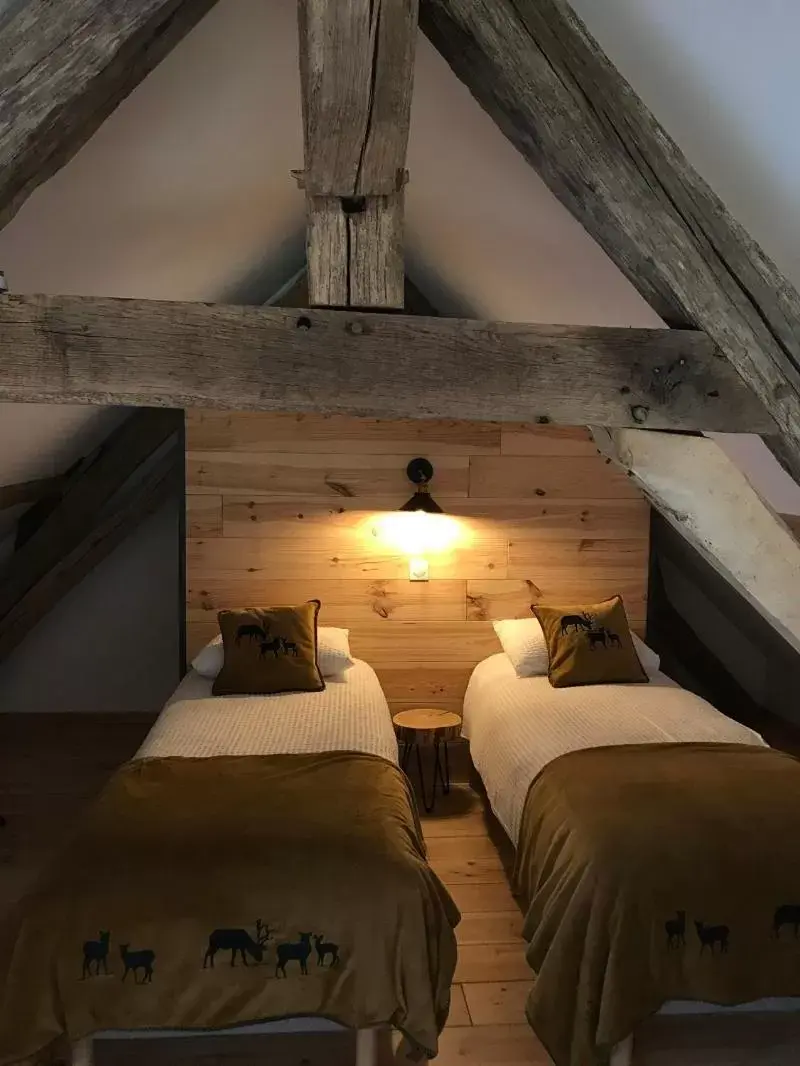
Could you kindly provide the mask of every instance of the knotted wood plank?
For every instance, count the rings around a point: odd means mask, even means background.
[[[761,406],[706,335],[695,331],[553,326],[322,310],[297,310],[83,297],[9,296],[0,300],[0,399],[311,412],[385,418],[446,418],[509,422],[545,422],[760,432],[772,425]]]

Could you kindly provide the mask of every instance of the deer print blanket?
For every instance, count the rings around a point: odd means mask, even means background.
[[[526,803],[517,855],[516,887],[528,907],[524,931],[529,943],[527,960],[537,975],[527,1006],[528,1019],[558,1066],[598,1066],[607,1062],[609,1050],[666,1001],[678,999],[733,1004],[773,996],[800,996],[800,760],[769,748],[729,744],[692,743],[595,748],[569,753],[549,764],[533,782]]]
[[[403,1031],[420,1052],[435,1055],[438,1035],[446,1019],[456,956],[454,932],[460,914],[426,861],[408,781],[394,764],[375,756],[338,752],[314,755],[139,759],[123,766],[110,781],[55,864],[23,902],[0,944],[0,1062],[4,1066],[35,1055],[64,1037],[72,1041],[105,1029],[169,1028],[210,1029],[302,1015],[323,1016],[355,1028],[389,1023]]]

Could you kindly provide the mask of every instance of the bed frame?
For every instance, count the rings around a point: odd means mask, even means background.
[[[200,1034],[183,1030],[165,1030],[130,1031],[114,1030],[96,1034],[78,1041],[72,1048],[72,1066],[94,1066],[94,1043],[96,1039],[101,1039],[105,1036],[112,1036],[120,1038],[138,1038],[142,1039],[173,1036],[196,1036]],[[383,1030],[379,1028],[365,1028],[356,1030],[356,1047],[355,1066],[377,1066],[378,1035]],[[213,1035],[231,1035],[254,1032],[253,1025],[234,1029],[225,1029],[215,1030]],[[338,1031],[343,1027],[338,1027],[329,1031]]]
[[[800,997],[771,997],[736,1005],[725,1006],[697,1001],[669,1001],[656,1013],[676,1018],[701,1015],[718,1017],[756,1013],[760,1015],[776,1015],[797,1014],[800,1010]],[[608,1066],[632,1066],[635,1038],[633,1032],[612,1049]]]

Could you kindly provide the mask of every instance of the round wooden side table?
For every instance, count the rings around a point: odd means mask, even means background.
[[[423,805],[426,812],[430,813],[434,809],[437,780],[441,782],[443,794],[449,793],[450,783],[448,740],[458,738],[462,720],[459,714],[430,708],[418,708],[398,712],[392,717],[401,746],[401,769],[406,771],[413,751],[415,752]],[[420,746],[433,746],[433,778],[430,797],[428,801]],[[443,766],[441,755],[443,750]]]

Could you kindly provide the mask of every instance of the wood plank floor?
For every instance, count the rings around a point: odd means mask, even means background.
[[[550,1066],[551,1061],[524,1019],[524,1002],[531,983],[520,932],[522,919],[505,874],[512,857],[510,848],[479,795],[460,779],[445,800],[438,799],[435,813],[422,818],[431,861],[463,913],[458,931],[459,957],[450,1018],[441,1039],[437,1066]],[[151,720],[134,716],[0,715],[0,812],[8,821],[0,831],[0,918],[20,895],[110,772],[135,751]],[[800,1018],[715,1018],[653,1018],[637,1034],[636,1066],[795,1066],[800,1060]],[[350,1034],[296,1037],[215,1037],[138,1041],[105,1041],[97,1047],[97,1066],[139,1066],[146,1052],[148,1066],[281,1066],[353,1066],[353,1043]],[[466,759],[454,758],[454,777],[466,779]],[[389,1061],[391,1050],[387,1045],[381,1056]]]

